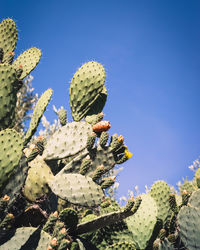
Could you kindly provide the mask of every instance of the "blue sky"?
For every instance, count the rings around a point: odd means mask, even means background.
[[[106,120],[110,120],[112,126],[110,133],[116,133],[124,135],[126,143],[133,156],[129,161],[123,164],[124,168],[118,179],[120,183],[118,195],[126,195],[128,189],[132,189],[137,184],[142,192],[145,185],[151,186],[153,182],[159,179],[164,179],[170,184],[174,185],[185,176],[192,178],[193,174],[187,167],[200,155],[200,132],[199,128],[200,120],[199,112],[200,104],[200,80],[200,1],[170,0],[166,1],[150,0],[100,0],[87,1],[76,0],[72,1],[56,0],[30,1],[1,0],[1,19],[10,17],[15,20],[19,31],[19,38],[16,55],[33,46],[41,49],[43,55],[40,63],[32,75],[34,76],[33,87],[40,96],[50,86],[54,91],[53,98],[45,115],[52,122],[56,117],[52,110],[53,103],[57,108],[63,105],[70,112],[68,91],[70,80],[79,66],[90,60],[95,60],[103,64],[106,70],[106,86],[108,90],[108,98],[104,111]]]

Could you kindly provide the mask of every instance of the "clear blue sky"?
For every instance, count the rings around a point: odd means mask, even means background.
[[[117,133],[125,136],[125,141],[133,156],[125,165],[118,179],[120,181],[119,196],[126,195],[128,189],[132,189],[137,184],[142,192],[146,184],[150,186],[155,180],[162,179],[174,185],[184,176],[192,177],[192,173],[187,167],[200,155],[200,70],[200,0],[170,0],[164,1],[156,0],[84,0],[70,0],[42,0],[17,1],[1,0],[1,19],[11,17],[16,21],[19,31],[19,39],[16,52],[18,54],[30,47],[35,46],[41,49],[43,54],[42,59],[36,70],[32,74],[34,78],[33,84],[35,91],[40,94],[48,88],[52,87],[55,93],[46,113],[47,118],[52,121],[56,117],[52,110],[53,103],[57,108],[62,105],[70,112],[68,91],[70,79],[81,64],[90,60],[95,60],[103,64],[107,73],[106,85],[108,90],[108,100],[104,110],[106,120],[110,120],[112,126],[111,133]]]

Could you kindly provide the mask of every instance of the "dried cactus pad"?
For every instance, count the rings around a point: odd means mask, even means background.
[[[6,52],[13,52],[16,46],[17,40],[17,29],[14,21],[13,20],[8,18],[9,19],[4,19],[0,24],[0,48],[2,48],[4,52],[4,55],[8,53]]]
[[[13,129],[7,129],[0,132],[0,164],[0,190],[1,190],[8,180],[13,172],[15,167],[17,166],[19,162],[22,155],[23,141],[20,134],[18,133]]]
[[[101,94],[102,92],[106,92],[104,84],[105,80],[105,71],[102,65],[96,62],[93,61],[91,62],[86,63],[79,68],[72,79],[69,92],[70,92],[70,103],[73,119],[76,121],[80,121],[89,112],[92,105],[98,98]]]
[[[22,53],[13,63],[13,64],[16,68],[20,66],[18,65],[22,65],[23,71],[20,77],[20,80],[24,79],[27,75],[29,75],[32,70],[36,67],[39,62],[41,57],[41,53],[40,49],[36,48],[30,48]]]
[[[17,229],[13,237],[5,243],[0,247],[1,250],[6,250],[10,249],[14,250],[25,249],[33,249],[38,250],[47,249],[50,241],[51,240],[51,236],[45,232],[33,227],[22,227]]]
[[[15,88],[16,82],[16,73],[14,69],[11,65],[0,64],[0,128],[3,129],[9,127],[12,122],[13,122],[14,118],[16,102],[17,99],[16,94]]]
[[[91,125],[86,122],[82,121],[80,122],[76,122],[68,123],[53,134],[51,138],[48,141],[45,147],[43,154],[44,159],[47,160],[59,159],[66,158],[66,157],[74,155],[86,148],[88,136],[92,133],[92,129]]]
[[[49,182],[49,185],[52,191],[61,198],[70,202],[74,204],[78,204],[83,206],[94,207],[98,206],[102,201],[104,194],[100,186],[93,182],[91,178],[90,177],[86,177],[80,174],[65,174],[59,175],[58,173],[58,175],[54,177],[52,181]]]
[[[35,108],[31,119],[29,128],[25,136],[24,143],[25,146],[28,143],[32,136],[35,132],[42,116],[51,98],[53,91],[52,89],[47,89],[42,95],[38,101]]]

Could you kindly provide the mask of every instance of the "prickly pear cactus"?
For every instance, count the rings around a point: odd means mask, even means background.
[[[83,122],[76,122],[68,123],[55,132],[52,136],[47,142],[43,155],[44,159],[48,161],[49,160],[56,160],[72,156],[78,153],[86,148],[88,136],[92,133],[92,129],[91,125],[86,122],[82,121]]]
[[[30,170],[29,168],[28,173],[28,175],[23,189],[23,193],[27,199],[31,201],[35,201],[40,198],[50,193],[50,190],[48,186],[48,181],[52,179],[53,177],[53,173],[52,173],[50,168],[49,167],[44,161],[40,155],[38,155],[34,160],[29,163]]]
[[[192,207],[196,207],[196,208],[200,209],[200,189],[196,190],[198,191],[194,191],[189,199],[188,204],[192,206]]]
[[[52,191],[57,195],[63,199],[65,199],[74,204],[79,204],[83,206],[95,207],[99,205],[102,201],[104,194],[101,188],[89,177],[84,176],[80,174],[65,174],[59,175],[58,173],[58,175],[54,177],[52,181],[49,182],[49,185]]]
[[[132,216],[128,217],[126,220],[129,230],[132,232],[133,236],[133,241],[134,241],[136,245],[136,249],[144,249],[148,246],[150,238],[151,238],[155,227],[156,226],[157,218],[158,211],[156,203],[153,198],[150,195],[144,194],[142,196],[141,194],[142,202],[136,213]]]
[[[136,249],[133,243],[125,242],[118,242],[120,243],[116,243],[112,245],[107,247],[106,250],[118,250],[120,249],[125,250],[136,250]]]
[[[41,52],[38,48],[31,48],[25,51],[14,60],[14,51],[17,41],[17,30],[14,21],[6,18],[0,25],[0,141],[1,145],[0,154],[0,217],[0,249],[46,249],[50,250],[83,249],[108,249],[130,249],[143,248],[150,241],[156,221],[157,211],[156,203],[153,198],[144,196],[144,201],[139,197],[129,200],[124,208],[120,208],[113,200],[110,205],[105,203],[110,199],[105,199],[106,189],[113,185],[116,177],[111,175],[111,171],[116,164],[120,164],[129,159],[132,155],[128,150],[123,137],[114,134],[108,143],[109,136],[108,131],[111,126],[109,121],[104,121],[102,110],[107,100],[107,91],[105,85],[105,71],[102,65],[94,61],[85,63],[75,74],[70,85],[70,105],[74,122],[67,123],[66,110],[61,109],[57,112],[61,126],[57,131],[47,138],[40,138],[31,150],[32,145],[28,145],[36,131],[41,118],[52,96],[52,90],[48,89],[40,98],[35,107],[28,130],[24,138],[12,128],[15,116],[16,100],[17,94],[23,83],[22,81],[36,66],[40,62]],[[123,220],[129,217],[133,218],[137,226],[136,230]],[[148,198],[151,202],[151,210],[144,207]],[[142,230],[147,230],[141,237]],[[32,151],[26,155],[26,150]]]
[[[102,65],[94,61],[86,63],[81,67],[80,67],[73,77],[70,86],[70,103],[72,115],[75,121],[80,121],[84,117],[90,113],[96,114],[101,112],[105,104],[107,96],[107,92],[104,84],[105,80],[105,71]]]
[[[200,211],[198,208],[194,207],[191,207],[186,206],[182,207],[178,215],[178,222],[180,233],[180,237],[184,244],[187,249],[196,250],[196,249],[200,249],[200,237],[199,239],[200,229],[199,219],[200,217]]]
[[[22,80],[28,75],[29,75],[32,70],[36,67],[40,60],[41,56],[41,51],[37,48],[31,48],[19,55],[19,57],[13,62],[13,66],[17,69],[21,64],[23,70],[21,76],[20,75],[19,79]]]
[[[28,50],[21,55],[13,62],[14,58],[14,51],[16,46],[17,40],[17,29],[15,23],[12,19],[4,19],[0,24],[0,130],[10,127],[13,127],[15,118],[15,109],[17,98],[17,93],[23,84],[21,80],[29,74],[36,66],[40,60],[41,55],[41,51],[36,48],[32,48]]]
[[[52,89],[47,89],[42,95],[38,101],[35,108],[31,119],[29,128],[25,136],[24,141],[24,145],[26,145],[30,140],[34,133],[35,133],[41,118],[51,98],[53,92]]]
[[[18,228],[14,234],[14,236],[1,246],[1,249],[4,250],[10,249],[17,250],[21,249],[22,247],[25,249],[34,249],[38,250],[43,249],[47,249],[49,245],[51,239],[50,235],[49,235],[43,231],[40,230],[36,228],[30,227],[21,227],[23,228]]]
[[[0,48],[2,48],[4,54],[3,61],[6,61],[5,55],[9,52],[13,52],[15,49],[17,42],[17,30],[15,22],[11,19],[7,18],[9,19],[4,19],[0,24]]]
[[[11,127],[14,119],[14,115],[17,98],[17,90],[16,92],[17,86],[17,77],[16,72],[12,65],[2,64],[0,64],[0,114],[0,129],[4,129],[8,127]]]
[[[16,130],[11,129],[7,129],[0,132],[1,143],[0,152],[0,163],[1,161],[0,170],[0,193],[2,190],[9,180],[9,179],[15,170],[15,169],[18,165],[21,157],[22,156],[23,140],[20,134],[15,131]]]
[[[158,219],[162,220],[164,225],[167,219],[170,215],[170,207],[169,200],[170,188],[166,182],[162,181],[158,181],[156,182],[155,182],[151,188],[149,195],[150,193],[151,197],[153,197],[156,202],[158,210]]]

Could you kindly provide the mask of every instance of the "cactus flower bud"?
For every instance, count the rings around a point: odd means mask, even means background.
[[[125,149],[124,154],[125,152],[125,155],[128,159],[132,157],[134,155],[132,153],[127,150],[129,149]]]

